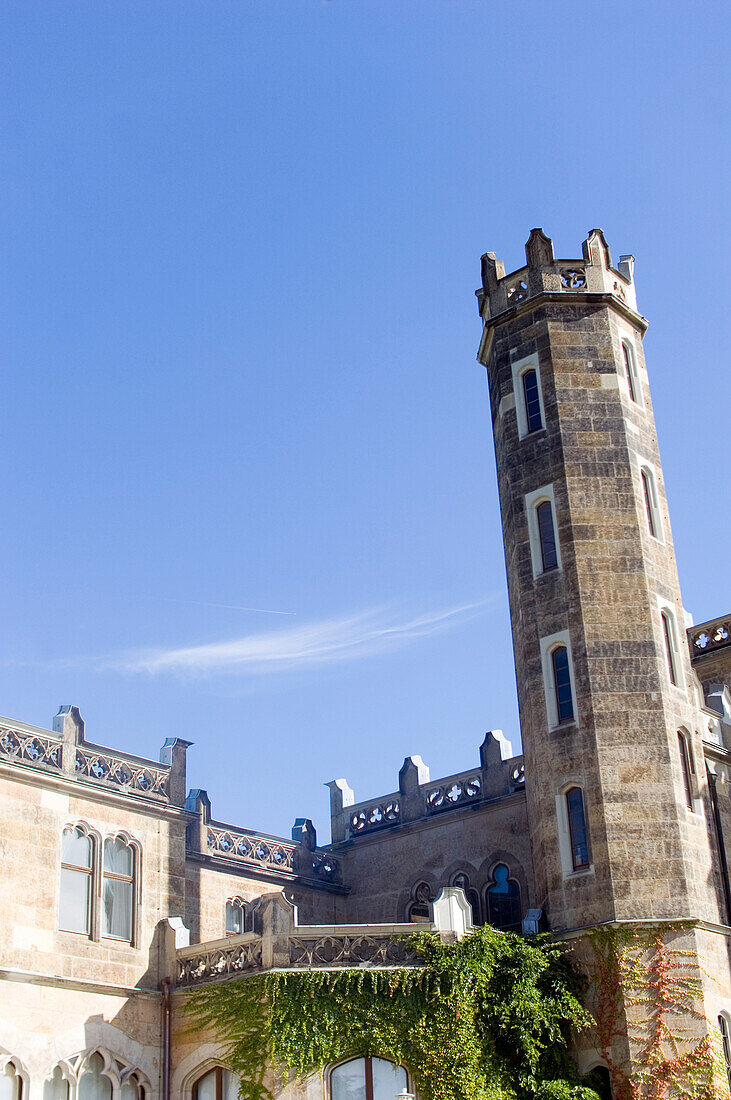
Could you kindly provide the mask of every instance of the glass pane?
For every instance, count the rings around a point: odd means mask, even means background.
[[[540,504],[537,509],[537,514],[543,569],[547,571],[557,567],[558,564],[551,503],[546,501]]]
[[[51,1078],[44,1083],[43,1100],[68,1100],[69,1096],[69,1086],[68,1082],[64,1080],[60,1069],[56,1068]]]
[[[505,929],[516,926],[521,925],[520,889],[518,883],[509,879],[509,871],[506,865],[500,864],[495,868],[494,877],[494,885],[490,887],[488,895],[490,914],[490,923],[499,928]]]
[[[331,1072],[331,1100],[366,1100],[365,1083],[365,1059],[352,1060],[337,1067]]]
[[[372,1058],[374,1100],[394,1100],[395,1095],[407,1087],[407,1076],[404,1068],[382,1059]]]
[[[527,427],[528,431],[530,432],[540,429],[542,425],[538,388],[537,377],[535,370],[529,370],[523,376],[523,382]]]
[[[197,1082],[194,1093],[195,1100],[216,1100],[216,1070],[214,1069],[208,1073]]]
[[[90,930],[90,897],[91,875],[85,872],[62,868],[61,872],[60,893],[59,926],[61,930],[84,933],[88,934]]]
[[[76,829],[63,831],[62,842],[62,862],[73,864],[77,866],[91,868],[92,845],[90,837]]]
[[[222,1100],[238,1100],[239,1094],[239,1086],[240,1082],[238,1076],[224,1069],[223,1074],[223,1081]]]
[[[113,872],[117,874],[132,876],[133,872],[133,850],[123,840],[117,838],[104,840],[104,870]]]
[[[113,879],[105,877],[103,883],[103,934],[131,942],[132,934],[133,889],[132,883]]]
[[[93,1055],[89,1062],[87,1069],[80,1079],[77,1091],[77,1100],[112,1100],[112,1087],[110,1079],[102,1074],[103,1062],[99,1055]]]
[[[554,675],[558,721],[566,721],[573,718],[573,703],[567,650],[564,646],[553,651],[552,656]]]
[[[20,1080],[16,1074],[15,1069],[12,1063],[8,1063],[4,1071],[0,1073],[0,1100],[19,1100],[20,1094]]]
[[[244,910],[242,906],[233,902],[227,902],[226,907],[226,932],[233,934],[241,934],[244,930]]]
[[[582,791],[578,788],[574,788],[567,793],[567,801],[572,851],[572,857],[574,870],[589,866],[588,839],[586,830]]]

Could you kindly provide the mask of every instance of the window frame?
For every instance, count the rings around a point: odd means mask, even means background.
[[[244,934],[244,933],[250,930],[247,926],[249,922],[250,910],[249,904],[243,897],[237,896],[232,896],[226,899],[224,910],[224,932],[226,937]],[[229,907],[231,907],[231,911],[238,909],[241,914],[241,933],[234,930],[229,930],[228,925]]]
[[[578,724],[577,696],[575,682],[571,644],[568,630],[564,630],[552,635],[541,638],[540,643],[541,660],[548,725],[551,730],[574,723]],[[560,718],[557,691],[554,673],[554,662],[553,653],[560,649],[565,649],[567,656],[567,666],[573,714],[570,718]]]
[[[139,924],[142,907],[142,887],[143,853],[141,843],[123,829],[103,835],[84,821],[72,820],[63,825],[60,833],[61,845],[61,856],[58,862],[56,932],[65,935],[83,936],[93,942],[99,943],[103,941],[139,948]],[[74,830],[80,831],[90,839],[92,848],[88,932],[79,932],[61,927],[62,870],[66,869],[74,871],[81,870],[88,873],[89,869],[65,863],[62,858],[63,833]],[[103,889],[105,877],[118,878],[113,872],[107,875],[104,869],[104,846],[107,840],[121,840],[132,850],[132,937],[128,940],[111,935],[103,931]]]
[[[520,882],[511,872],[511,868],[504,858],[496,861],[491,869],[490,880],[485,888],[485,907],[487,923],[500,930],[513,930],[522,928],[523,911],[522,892]],[[518,920],[509,924],[497,924],[493,922],[490,898],[496,884],[496,874],[499,867],[505,867],[508,873],[506,881],[507,884],[514,883],[517,888]]]
[[[658,606],[660,619],[659,623],[661,642],[661,648],[664,658],[665,675],[671,686],[684,693],[686,686],[680,646],[678,640],[677,618],[674,607],[665,599],[658,597]]]
[[[591,874],[594,870],[589,817],[586,796],[586,788],[584,778],[575,774],[557,790],[555,797],[558,832],[558,840],[562,871],[564,879],[579,875]],[[585,865],[575,866],[573,832],[568,803],[568,795],[577,788],[581,793],[587,853],[589,862]]]
[[[591,859],[589,839],[589,832],[586,813],[586,807],[583,788],[575,783],[564,792],[568,825],[572,867],[574,873],[587,871],[591,865]],[[581,803],[580,807],[584,839],[584,845],[580,844],[577,839],[574,826],[574,817],[569,797],[578,791]],[[584,849],[586,853],[585,861],[577,862],[576,854],[579,849]]]
[[[332,1100],[332,1074],[339,1067],[355,1061],[365,1061],[364,1071],[365,1077],[365,1100],[374,1100],[373,1089],[373,1070],[372,1065],[374,1057],[381,1061],[388,1062],[392,1065],[404,1071],[406,1077],[408,1093],[413,1093],[413,1085],[410,1073],[407,1067],[390,1059],[382,1058],[378,1059],[378,1056],[358,1054],[354,1054],[335,1063],[328,1067],[326,1075],[326,1100]],[[197,1100],[194,1094],[193,1100]]]
[[[552,482],[525,495],[525,502],[532,567],[534,579],[547,574],[553,574],[562,570],[562,564],[554,489]],[[553,531],[556,560],[556,565],[545,568],[544,563],[545,559],[539,519],[538,510],[544,504],[549,504]]]
[[[100,886],[102,926],[100,930],[100,938],[132,946],[137,943],[138,893],[138,887],[140,856],[139,845],[124,832],[118,832],[104,837],[102,848],[100,874],[101,881]],[[130,883],[130,902],[131,906],[130,921],[130,939],[117,936],[103,930],[104,920],[104,884],[106,879]],[[114,872],[108,872],[105,867],[105,856],[106,844],[110,841],[121,841],[131,850],[131,858],[132,874],[127,876]]]
[[[633,339],[626,335],[621,335],[621,349],[623,370],[629,397],[633,405],[640,409],[644,409],[644,401],[641,380],[637,363],[636,351]]]
[[[198,1100],[198,1091],[200,1083],[213,1072],[215,1076],[215,1100],[223,1100],[223,1074],[231,1071],[220,1065],[210,1066],[194,1081],[192,1087],[192,1100]]]
[[[691,812],[695,813],[695,802],[692,777],[695,772],[689,736],[685,729],[678,729],[677,733],[682,785],[687,809]]]
[[[722,1011],[718,1015],[717,1019],[719,1028],[721,1035],[721,1046],[724,1062],[728,1086],[731,1092],[731,1029],[729,1025],[729,1018],[727,1013]]]
[[[56,930],[64,934],[82,936],[92,940],[96,939],[95,933],[98,908],[97,901],[97,874],[99,843],[99,835],[82,821],[65,824],[61,831],[61,846],[57,917]],[[64,883],[64,871],[87,875],[87,930],[63,928],[61,914]],[[63,859],[63,837],[68,832],[80,834],[88,839],[90,847],[90,862],[88,867],[69,863]]]
[[[646,528],[650,537],[660,544],[665,545],[664,528],[658,488],[658,479],[654,467],[646,460],[638,456],[640,484],[640,509],[643,515]]]
[[[546,431],[546,418],[543,398],[540,366],[537,352],[511,364],[511,372],[516,415],[516,421],[519,439],[531,438],[535,437],[542,431]],[[524,378],[530,371],[534,371],[536,376],[537,395],[542,426],[531,429],[528,426],[528,414],[524,384]]]

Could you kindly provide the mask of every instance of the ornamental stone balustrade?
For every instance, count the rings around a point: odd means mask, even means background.
[[[404,825],[446,812],[512,795],[524,786],[523,756],[513,757],[510,744],[500,730],[488,732],[480,749],[480,766],[431,782],[429,770],[419,755],[407,757],[399,773],[399,790],[386,795],[356,803],[353,791],[345,779],[334,780],[326,785],[330,788],[332,844],[352,841],[375,832]]]

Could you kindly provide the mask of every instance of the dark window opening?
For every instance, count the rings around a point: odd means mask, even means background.
[[[558,559],[552,507],[550,501],[545,501],[538,505],[536,511],[543,572],[558,568]]]
[[[553,670],[557,717],[559,723],[573,720],[574,712],[568,654],[566,647],[560,646],[552,651],[551,655]]]
[[[543,428],[538,385],[537,372],[532,369],[525,372],[522,377],[527,429],[529,433]]]
[[[588,837],[585,818],[583,794],[580,788],[575,787],[566,792],[566,796],[573,870],[579,870],[588,868],[590,864],[589,858]]]
[[[688,751],[688,745],[685,737],[682,732],[678,732],[678,742],[684,791],[687,807],[692,810],[693,802],[690,775]]]
[[[522,926],[522,919],[520,889],[519,884],[509,877],[509,868],[504,864],[498,864],[493,873],[493,884],[489,888],[487,894],[489,917],[489,923],[495,927],[507,931],[520,931]]]
[[[672,629],[668,614],[663,611],[661,615],[662,620],[663,634],[670,682],[677,686],[677,681],[673,640],[671,632]]]

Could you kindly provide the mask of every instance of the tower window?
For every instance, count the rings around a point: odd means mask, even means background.
[[[655,481],[651,471],[646,467],[641,467],[641,475],[645,512],[650,534],[658,540],[661,536],[661,528]]]
[[[94,847],[92,838],[80,828],[69,827],[62,832],[61,875],[59,919],[59,929],[91,935],[93,861]]]
[[[550,501],[544,501],[537,506],[536,512],[542,565],[544,572],[554,569],[558,567],[558,559],[552,505]]]
[[[537,372],[533,369],[528,369],[522,376],[523,391],[527,429],[528,433],[536,431],[543,427]]]
[[[574,871],[583,870],[589,867],[588,835],[586,825],[584,808],[583,791],[578,787],[572,787],[565,793],[570,839],[572,864]]]
[[[685,799],[688,809],[693,810],[693,801],[690,774],[689,746],[685,735],[680,731],[678,731],[678,744]]]
[[[134,879],[135,855],[133,847],[121,838],[107,838],[104,843],[104,858],[102,892],[103,896],[103,934],[108,937],[133,942],[134,906]]]
[[[669,677],[672,684],[677,686],[679,682],[678,663],[678,658],[676,650],[675,641],[674,624],[669,610],[663,609],[661,613],[661,619],[663,634],[663,638]]]
[[[566,646],[557,646],[551,654],[557,717],[559,723],[573,720],[574,713],[568,653]]]
[[[634,403],[640,404],[640,385],[633,347],[626,341],[622,341],[622,347],[623,357],[630,397]]]

